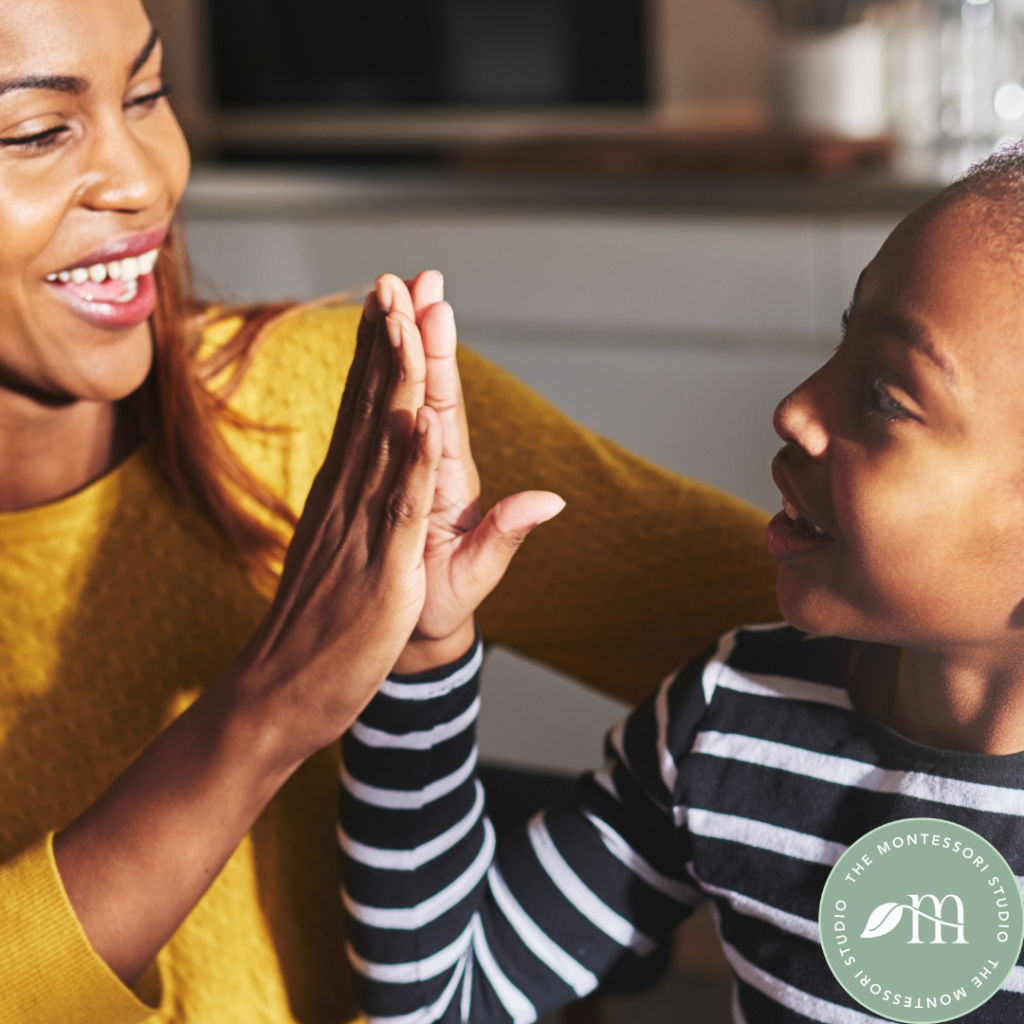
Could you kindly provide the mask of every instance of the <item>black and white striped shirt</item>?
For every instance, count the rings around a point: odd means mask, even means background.
[[[735,972],[735,1021],[864,1024],[878,1019],[853,1002],[833,978],[820,947],[816,910],[829,869],[852,841],[881,824],[908,817],[939,817],[975,829],[1002,852],[1019,878],[1024,871],[1024,754],[997,757],[937,750],[914,743],[870,718],[851,703],[846,685],[850,643],[773,625],[739,629],[667,681],[606,738],[606,765],[578,780],[573,797],[496,842],[475,770],[480,644],[454,665],[416,677],[391,677],[344,739],[339,833],[352,962],[363,1007],[371,1021],[423,1024],[433,1021],[526,1021],[595,989],[602,981],[635,972],[697,904],[710,899],[724,950]],[[1017,965],[997,996],[965,1019],[989,1022],[1024,1020],[1024,967]]]

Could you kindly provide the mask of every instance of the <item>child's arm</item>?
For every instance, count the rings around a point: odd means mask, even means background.
[[[351,961],[363,1010],[374,1020],[525,1021],[589,993],[603,981],[636,972],[703,898],[685,872],[687,856],[674,825],[673,810],[682,789],[666,786],[657,737],[691,737],[704,706],[698,666],[639,708],[610,737],[606,769],[580,778],[572,799],[497,840],[486,814],[483,790],[475,774],[480,647],[478,642],[456,663],[417,676],[391,677],[344,739],[339,831]]]

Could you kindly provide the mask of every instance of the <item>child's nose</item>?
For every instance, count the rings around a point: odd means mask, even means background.
[[[815,458],[822,458],[827,451],[829,436],[819,409],[814,399],[816,374],[795,389],[778,404],[773,417],[773,426],[780,438],[801,448],[809,455]]]

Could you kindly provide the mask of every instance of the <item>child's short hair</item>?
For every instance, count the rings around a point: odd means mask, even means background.
[[[1000,147],[985,159],[973,165],[937,195],[936,201],[940,209],[965,201],[978,201],[983,222],[992,234],[992,241],[998,243],[1001,250],[1008,248],[1017,251],[1016,241],[1024,240],[1024,140]]]

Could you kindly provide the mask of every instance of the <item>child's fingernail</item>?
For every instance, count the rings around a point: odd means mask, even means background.
[[[386,326],[389,339],[392,345],[395,349],[399,349],[402,344],[403,327],[401,322],[395,318],[388,316],[386,322]]]
[[[546,522],[558,515],[566,506],[566,502],[562,499],[561,503],[547,511],[543,516],[537,519],[534,525],[538,526],[545,522]]]

